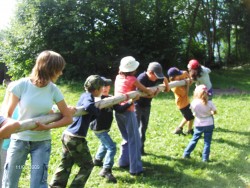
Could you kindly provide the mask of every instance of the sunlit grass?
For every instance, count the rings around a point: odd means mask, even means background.
[[[202,162],[201,157],[204,143],[202,138],[198,143],[194,151],[191,156],[193,159],[187,160],[182,159],[183,152],[191,137],[174,135],[172,132],[179,123],[182,117],[174,102],[173,93],[162,93],[153,100],[150,121],[147,133],[146,147],[145,150],[148,155],[142,157],[145,172],[143,176],[134,177],[129,174],[128,170],[118,168],[117,164],[121,137],[115,121],[114,120],[110,134],[117,144],[117,153],[113,170],[114,175],[117,177],[118,184],[107,183],[105,179],[100,177],[98,173],[102,169],[96,166],[93,170],[86,187],[117,187],[121,188],[134,187],[144,187],[142,188],[160,187],[177,188],[175,187],[196,188],[226,187],[233,188],[239,187],[245,188],[250,186],[250,118],[249,114],[250,108],[249,104],[250,99],[250,95],[225,95],[215,96],[213,100],[218,109],[218,113],[215,117],[215,129],[212,142],[211,153],[211,162],[207,163]],[[48,180],[50,181],[54,172],[60,161],[61,149],[61,135],[65,128],[61,128],[52,130],[52,151],[49,168],[49,176]],[[219,72],[215,72],[216,82],[216,87],[220,88],[220,79],[222,77],[221,88],[226,88],[230,85],[225,83],[225,79],[229,79],[229,81],[238,80],[233,87],[247,90],[245,83],[250,89],[247,74],[242,74],[242,79],[244,84],[240,84],[239,77],[234,78],[228,73],[223,75]],[[81,84],[72,86],[66,85],[59,85],[65,95],[68,104],[75,105],[82,91]],[[89,130],[87,140],[93,157],[97,149],[99,142],[91,130]],[[29,172],[24,170],[19,184],[21,188],[29,187]],[[73,170],[72,175],[77,173],[78,168],[76,166]],[[234,77],[239,74],[232,71],[231,73]],[[1,88],[0,97],[3,97],[3,88]],[[73,181],[71,175],[69,182]],[[229,74],[228,78],[224,77]]]

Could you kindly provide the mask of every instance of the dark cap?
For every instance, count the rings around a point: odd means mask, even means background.
[[[89,76],[86,80],[84,84],[84,86],[86,90],[94,90],[98,89],[97,90],[104,86],[104,84],[105,84],[103,79],[98,75],[93,75]]]
[[[102,78],[104,82],[104,86],[110,86],[112,84],[112,80],[110,79],[105,78],[107,77],[100,77]]]
[[[182,74],[183,72],[179,70],[179,69],[175,67],[171,67],[168,71],[167,73],[169,77],[172,77],[177,76]]]
[[[162,70],[162,68],[161,64],[160,64],[157,62],[153,62],[149,63],[147,71],[148,70],[154,72],[155,76],[159,79],[163,79],[164,77]]]

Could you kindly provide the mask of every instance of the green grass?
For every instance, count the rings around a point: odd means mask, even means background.
[[[201,156],[203,148],[203,139],[200,140],[191,156],[191,160],[182,159],[183,152],[191,137],[189,136],[178,136],[172,134],[173,130],[179,123],[182,117],[179,111],[175,106],[173,93],[162,93],[153,100],[149,127],[147,131],[146,150],[147,155],[142,157],[143,165],[146,173],[142,176],[136,177],[130,176],[127,170],[119,169],[117,165],[121,137],[115,121],[114,120],[110,134],[117,144],[117,153],[113,170],[114,175],[117,176],[118,184],[107,183],[106,180],[98,176],[100,169],[99,167],[95,167],[92,172],[86,187],[117,187],[121,188],[134,187],[141,187],[146,188],[157,187],[177,188],[175,187],[196,188],[218,188],[222,187],[235,188],[245,188],[250,187],[250,118],[249,114],[250,108],[249,103],[250,99],[250,95],[225,95],[215,96],[213,100],[218,109],[218,113],[215,117],[215,127],[211,150],[211,163],[205,163],[201,162]],[[250,82],[249,69],[218,71],[214,71],[211,77],[216,88],[229,88],[232,86],[235,88],[250,91]],[[52,151],[49,169],[49,177],[49,182],[60,160],[61,148],[61,134],[65,128],[60,128],[52,130]],[[82,91],[81,83],[71,85],[60,85],[69,105],[75,105]],[[99,142],[91,130],[89,130],[87,139],[92,155],[96,152]],[[29,172],[24,170],[19,184],[21,188],[29,187]],[[74,167],[69,182],[71,182],[73,177],[77,172],[78,168]],[[4,89],[0,88],[0,97],[3,97]]]
[[[213,85],[214,88],[227,89],[233,89],[231,88],[239,89],[245,91],[250,91],[250,82],[249,75],[250,65],[246,65],[238,67],[225,69],[218,70],[211,73],[211,78]]]

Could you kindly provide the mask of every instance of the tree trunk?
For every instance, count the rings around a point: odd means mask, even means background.
[[[186,59],[187,61],[190,57],[189,58],[191,44],[194,36],[194,28],[198,12],[201,2],[201,0],[197,0],[196,3],[197,1],[195,8],[193,12],[191,23],[189,31],[189,36],[186,52]]]

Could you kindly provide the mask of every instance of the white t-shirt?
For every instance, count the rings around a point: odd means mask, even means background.
[[[19,98],[18,109],[19,107],[19,115],[18,120],[24,120],[34,118],[40,116],[47,115],[51,110],[54,103],[57,103],[64,99],[63,95],[59,89],[55,84],[51,82],[46,86],[41,88],[36,86],[31,82],[29,78],[23,78],[17,81],[16,81],[10,91]],[[42,131],[34,131],[29,130],[13,134],[12,134],[11,138],[27,141],[40,141],[47,140],[51,139],[50,130]]]
[[[194,126],[198,127],[201,126],[205,126],[214,125],[214,121],[213,116],[211,113],[211,111],[215,111],[216,109],[216,108],[212,101],[209,100],[207,104],[206,105],[201,102],[203,101],[199,99],[195,99],[191,102],[190,107],[195,117],[194,124]]]
[[[209,73],[212,71],[208,68],[203,66],[201,66],[202,71],[201,73],[201,77],[197,77],[196,86],[203,84],[207,87],[208,91],[209,90],[212,88],[212,84],[210,80]]]

